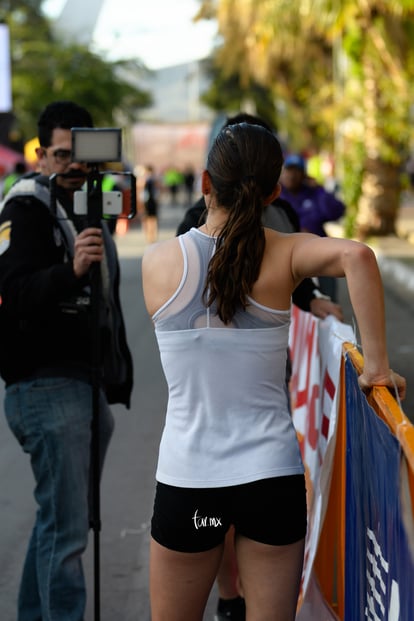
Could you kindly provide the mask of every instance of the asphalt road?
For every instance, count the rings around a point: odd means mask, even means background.
[[[148,586],[147,580],[148,564],[149,524],[152,508],[155,466],[167,395],[151,323],[145,311],[141,293],[140,256],[145,245],[142,233],[136,224],[126,236],[117,240],[121,258],[122,278],[121,292],[129,337],[135,365],[135,383],[131,411],[115,406],[116,429],[108,454],[101,487],[102,530],[100,534],[100,573],[101,621],[149,621]],[[5,422],[4,416],[0,414],[0,514],[1,518],[0,541],[0,621],[16,621],[15,604],[22,563],[28,538],[34,520],[35,506],[32,496],[33,483],[28,458],[22,453]],[[409,417],[414,421],[414,381],[412,316],[413,297],[400,290],[396,292],[386,284],[387,327],[391,365],[407,377],[409,387],[404,409]],[[89,587],[89,601],[85,621],[94,621],[94,575],[93,568],[94,546],[92,534],[85,558],[85,570]],[[160,237],[172,236],[184,208],[163,208],[160,220]],[[341,303],[344,307],[347,323],[352,323],[352,313],[347,299],[346,288],[341,280],[339,288]],[[216,595],[214,590],[204,620],[212,621]],[[0,389],[0,410],[3,402],[3,385]]]

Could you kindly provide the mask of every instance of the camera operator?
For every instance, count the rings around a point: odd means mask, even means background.
[[[83,621],[86,593],[81,556],[86,547],[90,522],[88,499],[91,485],[92,359],[93,350],[90,307],[90,267],[100,263],[102,277],[101,316],[102,382],[99,411],[99,451],[101,468],[113,429],[113,417],[108,404],[121,403],[129,408],[132,385],[132,361],[126,338],[119,298],[119,267],[115,245],[103,221],[102,228],[88,226],[87,218],[76,216],[73,211],[73,193],[81,188],[90,170],[87,163],[71,162],[72,127],[93,127],[92,118],[87,110],[70,101],[59,101],[48,104],[38,119],[39,146],[37,154],[41,174],[19,180],[6,197],[0,213],[0,373],[6,385],[5,411],[9,426],[25,452],[29,454],[35,481],[34,494],[38,509],[25,561],[18,599],[18,621]],[[56,173],[56,214],[51,207],[49,177]]]

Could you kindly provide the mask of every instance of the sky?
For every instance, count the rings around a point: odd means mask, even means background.
[[[93,42],[97,50],[105,53],[110,61],[122,58],[138,58],[150,69],[157,69],[187,62],[205,57],[211,52],[217,27],[216,22],[203,21],[193,24],[192,19],[199,9],[199,0],[104,0],[93,35]],[[58,17],[67,0],[44,0],[43,9],[51,19]],[[88,5],[88,0],[83,0],[83,13]]]

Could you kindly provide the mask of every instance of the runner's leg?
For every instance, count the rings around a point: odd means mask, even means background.
[[[208,598],[220,564],[223,548],[223,544],[207,551],[191,553],[174,551],[162,546],[151,538],[150,555],[150,593],[152,621],[202,621],[204,612]]]

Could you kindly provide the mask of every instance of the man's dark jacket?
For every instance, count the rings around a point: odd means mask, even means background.
[[[34,377],[67,376],[90,381],[91,375],[94,330],[91,323],[89,274],[80,280],[74,274],[72,261],[74,237],[86,224],[84,220],[73,214],[73,203],[66,193],[57,186],[56,196],[60,211],[52,213],[48,178],[37,176],[20,180],[5,197],[0,214],[0,374],[7,385]],[[132,357],[127,342],[119,295],[119,266],[115,245],[103,221],[103,232],[107,267],[102,288],[106,293],[101,302],[101,321],[102,383],[109,403],[122,403],[129,407],[133,381]]]

